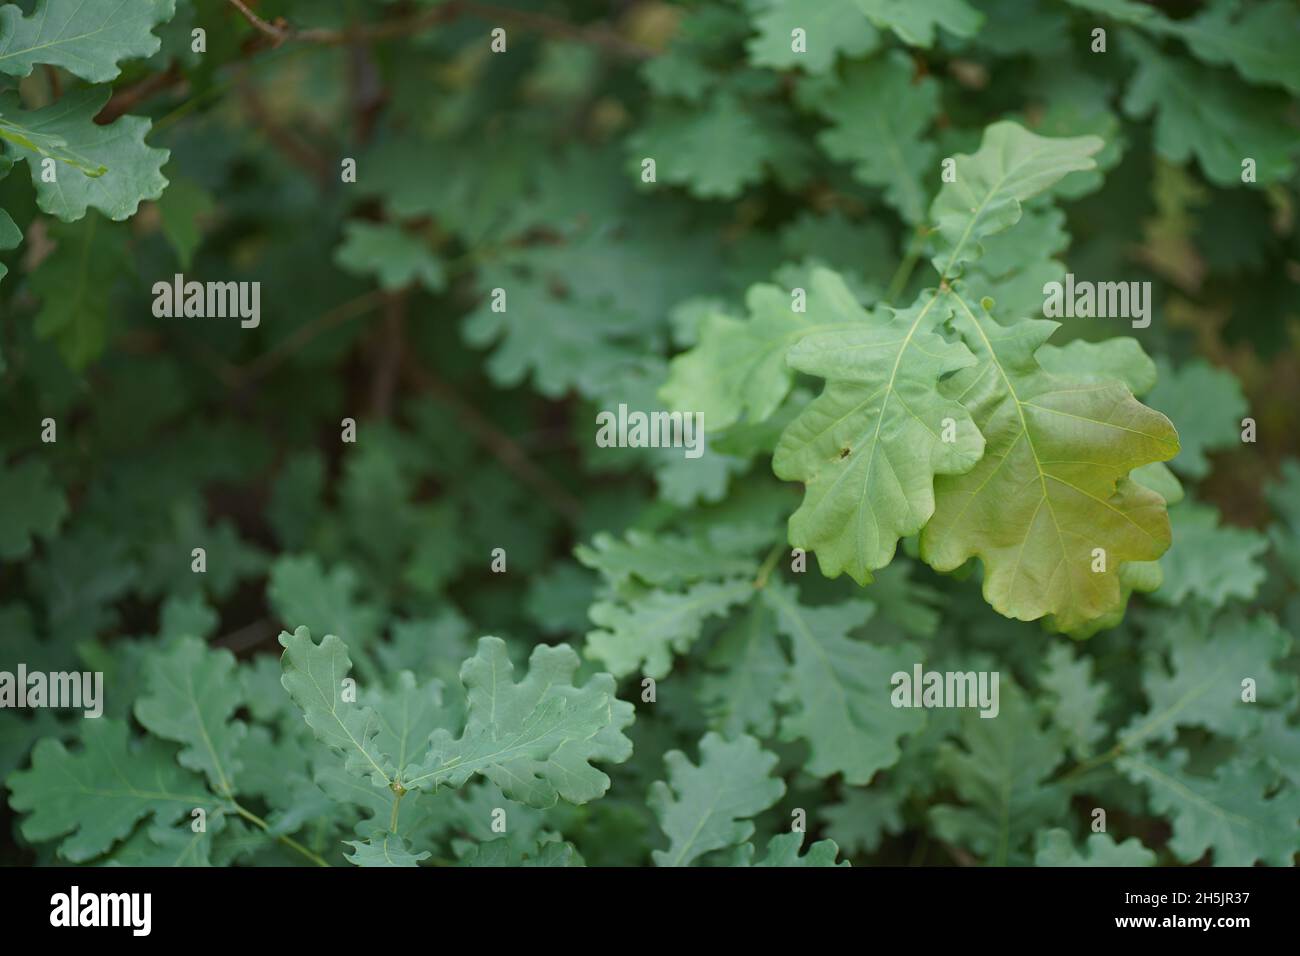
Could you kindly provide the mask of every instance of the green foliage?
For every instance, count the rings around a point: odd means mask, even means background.
[[[1066,0],[628,0],[616,16],[597,2],[371,3],[24,0],[0,8],[0,671],[102,674],[102,717],[78,707],[15,707],[0,675],[0,863],[135,866],[397,866],[1294,865],[1300,850],[1300,458],[1297,454],[1300,16],[1291,0]],[[259,323],[198,308],[164,319],[153,301],[176,278],[259,285]],[[1045,312],[1049,289],[1073,281],[1141,284],[1148,322]],[[999,679],[988,708],[902,693],[918,673]],[[622,409],[666,420],[665,442],[596,442],[597,416]]]

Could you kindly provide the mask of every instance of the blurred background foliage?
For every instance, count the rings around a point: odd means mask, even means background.
[[[399,667],[454,684],[475,637],[506,638],[518,664],[535,643],[566,641],[582,651],[595,618],[621,603],[648,629],[647,592],[667,601],[726,576],[726,555],[747,575],[778,542],[800,495],[770,475],[771,434],[736,435],[696,463],[675,451],[596,449],[594,412],[621,403],[652,408],[673,355],[693,345],[704,315],[743,312],[755,282],[802,285],[812,266],[839,271],[864,303],[910,301],[929,282],[915,264],[940,158],[974,150],[985,125],[1011,117],[1044,136],[1095,133],[1107,141],[1095,179],[1078,183],[1052,250],[1079,279],[1152,281],[1155,318],[1146,330],[1116,320],[1067,320],[1053,342],[1134,334],[1161,369],[1149,398],[1179,429],[1184,452],[1172,463],[1190,498],[1175,509],[1164,588],[1138,599],[1121,625],[1080,643],[1002,618],[984,604],[977,581],[943,577],[905,556],[861,590],[848,580],[792,575],[782,554],[772,591],[814,608],[867,599],[863,647],[925,644],[927,666],[993,666],[1029,693],[1005,685],[999,730],[939,712],[866,773],[809,754],[834,748],[834,728],[798,732],[808,677],[785,659],[779,613],[760,599],[681,625],[656,703],[641,703],[640,670],[604,662],[638,706],[630,761],[611,772],[610,794],[581,808],[520,812],[522,840],[568,840],[588,863],[645,864],[664,843],[646,788],[665,777],[664,754],[673,748],[697,761],[702,736],[747,733],[779,757],[785,795],[751,812],[762,837],[786,830],[795,807],[853,863],[1288,862],[1296,831],[1222,835],[1111,750],[1126,728],[1233,653],[1259,667],[1263,704],[1257,724],[1185,716],[1155,736],[1152,763],[1225,800],[1295,804],[1297,657],[1286,633],[1300,624],[1300,14],[1290,1],[934,0],[177,0],[155,51],[94,82],[56,65],[0,77],[11,103],[37,110],[83,88],[109,91],[96,123],[141,116],[145,144],[167,152],[155,190],[143,171],[122,187],[140,203],[130,216],[108,203],[62,217],[18,165],[0,180],[0,200],[23,241],[0,253],[0,664],[105,670],[109,716],[126,719],[140,689],[141,661],[181,635],[195,635],[239,658],[248,715],[275,715],[277,635],[283,627],[340,634],[366,680],[385,681]],[[182,272],[188,279],[261,282],[261,326],[220,319],[155,319],[152,284]],[[27,764],[33,740],[78,740],[79,722],[53,711],[0,714],[0,778]],[[474,789],[447,797],[428,841],[449,861],[483,834],[482,808],[504,798]],[[218,839],[202,858],[213,862],[290,862],[283,845]],[[336,808],[295,833],[336,864],[350,814]],[[0,856],[7,863],[55,860],[56,845],[27,839],[6,807]],[[1087,841],[1090,807],[1110,807],[1112,840]],[[681,550],[716,546],[714,570],[692,572]],[[998,831],[1002,782],[1017,793],[1012,832]],[[1234,156],[1259,154],[1259,182],[1243,185]],[[734,635],[750,618],[772,644],[766,650]],[[809,51],[790,52],[790,30],[806,23]],[[658,157],[658,183],[640,182],[640,159]],[[191,548],[206,547],[208,573],[190,571]],[[489,291],[509,289],[510,310],[489,309]],[[784,414],[811,396],[815,381],[802,380]],[[505,27],[508,51],[491,52],[489,30]],[[358,442],[340,442],[340,420],[356,419]],[[1240,441],[1240,419],[1258,422],[1258,441]],[[1092,29],[1107,29],[1107,52],[1091,53]],[[493,548],[506,548],[509,570],[489,570]],[[58,443],[41,443],[42,420],[57,421]],[[163,157],[122,154],[138,172]],[[356,159],[356,183],[341,181],[344,159]],[[192,51],[192,30],[206,31],[206,52]]]

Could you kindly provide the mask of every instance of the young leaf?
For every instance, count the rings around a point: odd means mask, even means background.
[[[1169,647],[1167,667],[1159,655],[1150,658],[1143,681],[1149,707],[1120,734],[1121,744],[1129,750],[1153,740],[1173,742],[1178,727],[1199,726],[1228,737],[1243,739],[1256,732],[1264,703],[1288,701],[1294,690],[1294,680],[1276,670],[1276,662],[1289,652],[1293,641],[1268,615],[1251,618],[1227,616],[1209,620],[1203,615],[1194,614],[1165,619],[1162,623],[1165,642]],[[1257,700],[1243,701],[1243,679],[1255,681]]]
[[[587,633],[587,654],[599,660],[618,678],[638,670],[655,679],[663,678],[671,670],[674,653],[684,653],[698,637],[705,620],[711,616],[724,614],[735,605],[749,600],[754,594],[753,579],[743,577],[718,581],[701,581],[682,592],[652,590],[623,602],[601,601],[591,607],[589,616],[598,629]]]
[[[670,408],[702,413],[708,431],[719,431],[743,419],[750,424],[767,420],[787,397],[795,374],[785,360],[790,347],[810,332],[850,328],[867,318],[855,302],[848,312],[838,309],[839,303],[829,298],[810,297],[805,312],[795,312],[790,292],[773,285],[761,284],[751,287],[745,299],[750,317],[743,321],[715,311],[703,321],[696,347],[672,359],[669,376],[659,395]]]
[[[1300,33],[1300,12],[1286,0],[1268,0],[1241,9],[1236,4],[1224,3],[1209,6],[1195,17],[1170,23],[1164,30],[1185,40],[1197,57],[1211,64],[1233,66],[1245,79],[1257,83],[1284,86],[1291,94],[1300,96],[1300,59],[1295,56],[1294,40]]]
[[[917,731],[926,720],[920,709],[894,707],[890,694],[892,674],[910,671],[923,658],[920,648],[910,644],[874,645],[847,636],[869,618],[875,609],[867,601],[812,608],[799,606],[794,589],[772,582],[763,593],[764,598],[777,612],[778,628],[792,641],[794,658],[783,698],[794,710],[781,721],[782,738],[807,740],[812,753],[804,768],[818,778],[841,773],[848,784],[867,784],[878,770],[896,764],[900,754],[899,738]]]
[[[1058,828],[1039,833],[1034,865],[1042,867],[1146,867],[1155,865],[1157,855],[1148,849],[1136,838],[1130,838],[1118,844],[1110,835],[1102,833],[1089,834],[1083,849],[1076,849],[1068,831]]]
[[[804,835],[800,833],[782,833],[769,839],[763,859],[751,865],[758,867],[846,867],[851,865],[848,860],[837,861],[839,848],[833,840],[822,840],[811,845],[806,853],[800,854]],[[747,844],[744,848],[750,856],[753,852],[753,845]]]
[[[1021,203],[1053,186],[1071,172],[1095,168],[1093,157],[1104,145],[1099,137],[1047,138],[1029,132],[1013,122],[1001,121],[987,127],[977,153],[956,155],[954,167],[955,181],[943,185],[930,208],[930,218],[935,227],[933,264],[941,276],[949,280],[961,272],[963,265],[980,258],[979,241],[1015,225],[1021,218]]]
[[[377,224],[350,220],[344,227],[346,236],[335,253],[335,262],[346,271],[362,275],[375,274],[382,289],[395,291],[417,282],[430,291],[437,292],[445,288],[446,278],[442,264],[419,235],[407,232],[397,225],[389,223]]]
[[[775,705],[789,666],[778,640],[774,610],[767,601],[752,601],[737,621],[720,635],[705,662],[711,669],[700,681],[699,696],[711,718],[711,725],[730,737],[749,731],[761,737],[771,737],[776,726]]]
[[[1046,782],[1063,756],[1056,734],[1040,729],[1035,714],[1019,690],[1003,678],[1000,691],[1000,714],[989,720],[969,711],[962,715],[961,732],[964,750],[946,743],[940,751],[940,768],[967,806],[938,805],[929,811],[935,830],[942,838],[968,848],[989,865],[1022,865],[1030,859],[1027,846],[1037,829],[1066,815],[1067,793],[1057,785]]]
[[[1067,745],[1075,756],[1081,759],[1091,756],[1108,729],[1100,717],[1106,700],[1106,685],[1097,681],[1093,676],[1093,658],[1075,652],[1066,644],[1056,643],[1050,648],[1044,658],[1044,668],[1039,680],[1042,688],[1049,693],[1048,705],[1055,725],[1062,731]]]
[[[37,458],[8,464],[0,460],[0,560],[11,561],[24,558],[30,553],[34,538],[51,538],[62,523],[68,511],[67,500],[60,486],[54,482],[47,463]]]
[[[945,376],[975,361],[966,346],[945,341],[938,331],[951,312],[946,299],[929,293],[905,311],[885,309],[868,318],[837,275],[819,269],[814,275],[813,296],[823,311],[833,310],[855,325],[851,330],[816,332],[803,337],[788,353],[791,367],[828,379],[827,389],[786,428],[773,456],[773,470],[781,479],[805,482],[805,501],[790,519],[790,544],[816,553],[823,573],[831,578],[845,572],[862,584],[892,559],[899,539],[919,532],[934,512],[934,476],[970,471],[984,451],[984,438],[961,403],[940,393],[939,383]]]
[[[1213,777],[1194,776],[1186,770],[1187,751],[1177,749],[1168,757],[1121,757],[1116,765],[1129,779],[1146,787],[1153,810],[1172,819],[1173,836],[1168,845],[1181,862],[1194,863],[1211,850],[1215,866],[1252,866],[1261,861],[1269,865],[1290,866],[1300,847],[1300,791],[1285,787],[1270,797],[1275,776],[1263,764],[1239,758],[1222,765]]]
[[[1251,600],[1267,575],[1259,560],[1268,548],[1268,539],[1251,529],[1220,525],[1218,509],[1188,500],[1168,510],[1173,530],[1173,545],[1161,561],[1163,583],[1153,598],[1163,604],[1178,606],[1191,597],[1196,597],[1215,607],[1221,607],[1231,599]]]
[[[343,841],[353,848],[353,853],[345,855],[348,861],[359,867],[417,867],[420,861],[430,856],[428,850],[415,855],[405,840],[399,835],[392,833],[383,833],[375,835],[366,841]]]
[[[298,627],[293,634],[282,632],[278,640],[285,649],[281,659],[283,673],[281,683],[303,712],[303,716],[317,738],[345,757],[348,773],[369,777],[375,786],[389,786],[394,782],[384,767],[384,759],[377,742],[381,724],[373,709],[346,698],[345,679],[349,679],[352,664],[345,643],[333,634],[326,634],[319,644],[313,642],[308,627]]]
[[[746,43],[750,62],[756,65],[784,69],[799,67],[813,73],[825,73],[833,67],[837,53],[853,59],[876,50],[880,41],[879,34],[871,24],[862,18],[856,7],[856,0],[824,0],[811,7],[797,0],[764,0],[765,6],[756,7],[754,24],[757,34]],[[805,31],[806,51],[799,52],[793,49],[792,32],[795,28]]]
[[[380,629],[381,613],[378,608],[362,602],[356,595],[359,585],[357,574],[350,566],[338,565],[326,572],[317,556],[280,555],[272,566],[267,590],[270,601],[282,621],[304,622],[308,630],[337,635],[350,649],[364,648],[376,638]]]
[[[134,713],[144,727],[157,736],[184,745],[178,756],[181,765],[205,774],[215,793],[233,797],[241,767],[236,755],[247,727],[231,717],[244,703],[242,685],[235,679],[236,661],[228,650],[209,649],[199,638],[184,638],[148,658],[146,664],[146,694],[135,701]]]
[[[630,530],[622,542],[605,532],[595,535],[590,546],[580,545],[573,552],[582,564],[599,572],[616,587],[634,576],[649,585],[676,586],[708,578],[755,573],[758,563],[751,558],[716,548],[708,541],[673,535],[656,535]]]
[[[820,134],[818,140],[831,158],[852,163],[855,176],[863,182],[883,189],[885,199],[909,224],[922,221],[928,193],[925,183],[931,180],[927,173],[933,166],[935,146],[922,137],[938,113],[939,84],[929,75],[915,80],[912,60],[899,50],[847,68],[841,80],[824,94],[819,80],[802,97],[832,122],[832,128]]]
[[[210,813],[221,805],[205,788],[200,778],[176,765],[173,748],[149,738],[132,743],[126,722],[106,717],[81,722],[81,748],[70,752],[57,738],[43,738],[33,750],[31,770],[12,773],[6,782],[11,792],[10,807],[25,815],[20,829],[26,839],[39,842],[60,839],[58,855],[73,863],[85,862],[105,852],[129,834],[138,822],[150,816],[158,825],[169,826],[201,807]]]
[[[1131,33],[1123,37],[1124,47],[1139,65],[1123,101],[1125,113],[1134,120],[1153,116],[1156,151],[1164,158],[1181,165],[1195,156],[1206,177],[1217,185],[1230,188],[1242,186],[1242,160],[1247,156],[1255,160],[1256,178],[1262,184],[1283,181],[1292,175],[1300,145],[1285,119],[1290,100],[1283,93],[1246,86],[1227,71],[1206,68],[1191,61],[1164,56],[1150,41]],[[1249,144],[1249,149],[1243,152],[1242,143]]]
[[[1176,369],[1166,361],[1157,362],[1158,381],[1146,397],[1152,406],[1166,414],[1178,429],[1181,446],[1179,456],[1169,464],[1178,473],[1192,479],[1203,479],[1209,474],[1210,464],[1205,453],[1239,446],[1241,437],[1241,418],[1248,413],[1248,405],[1236,379],[1231,373],[1214,367],[1202,359],[1196,359]]]
[[[866,0],[856,0],[857,6],[877,27],[890,29],[906,44],[927,47],[932,45],[937,26],[959,37],[973,36],[983,23],[983,16],[965,0]]]
[[[770,776],[778,757],[761,749],[758,740],[745,735],[730,741],[711,731],[700,741],[700,764],[692,764],[682,752],[674,750],[664,756],[669,782],[656,781],[650,789],[649,803],[670,843],[667,850],[654,850],[651,856],[658,867],[688,866],[708,852],[742,844],[754,833],[754,826],[749,819],[776,802],[785,792],[784,782]]]
[[[467,721],[459,739],[441,728],[432,735],[429,754],[401,780],[404,787],[434,790],[443,785],[458,787],[475,774],[482,774],[500,787],[505,796],[536,807],[550,807],[561,797],[572,803],[583,803],[601,796],[609,786],[609,777],[591,765],[593,761],[623,762],[631,753],[631,742],[622,732],[633,720],[633,705],[616,699],[614,679],[607,674],[595,674],[582,688],[571,683],[580,661],[567,645],[535,647],[530,658],[528,675],[518,685],[511,679],[512,668],[503,640],[488,636],[479,640],[478,653],[464,663],[460,676],[468,695]]]

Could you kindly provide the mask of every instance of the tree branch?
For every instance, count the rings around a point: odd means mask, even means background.
[[[257,29],[271,38],[276,46],[295,36],[295,32],[285,25],[281,24],[271,24],[261,18],[247,6],[244,0],[228,0],[242,14],[245,19]]]
[[[534,488],[548,504],[575,525],[582,515],[582,503],[532,461],[512,438],[501,431],[449,385],[417,363],[408,352],[405,365],[407,374],[415,385],[451,407],[455,411],[466,431],[488,450],[519,479]]]
[[[393,400],[397,387],[404,347],[404,328],[407,304],[407,293],[403,291],[386,295],[383,322],[379,329],[374,356],[374,372],[371,384],[370,409],[374,417],[385,418],[391,414]]]
[[[312,28],[299,30],[281,21],[270,23],[257,16],[243,0],[228,0],[252,25],[278,46],[289,41],[336,45],[357,41],[365,42],[406,37],[438,25],[467,16],[533,31],[552,38],[569,40],[594,46],[612,55],[637,60],[647,59],[655,55],[655,50],[625,38],[605,24],[579,25],[549,15],[492,4],[455,0],[415,15],[344,29]]]

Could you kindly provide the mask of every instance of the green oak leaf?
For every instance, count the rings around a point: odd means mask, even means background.
[[[755,829],[750,818],[774,804],[785,792],[784,782],[770,775],[777,763],[777,756],[763,750],[755,738],[743,735],[731,741],[711,731],[700,740],[700,764],[692,764],[682,751],[672,750],[664,756],[669,781],[656,781],[651,788],[648,802],[669,840],[668,849],[651,852],[655,865],[663,867],[689,866],[709,852],[736,846],[750,839]]]
[[[12,773],[6,782],[10,792],[10,806],[25,816],[19,828],[26,839],[38,842],[59,839],[58,855],[68,861],[81,864],[106,852],[117,842],[127,837],[140,821],[150,816],[160,826],[170,826],[200,808],[211,813],[223,805],[206,790],[200,777],[177,765],[172,747],[150,738],[132,742],[126,722],[106,717],[81,721],[80,748],[71,752],[56,737],[43,738],[32,751],[31,769]]]
[[[309,628],[300,626],[291,635],[288,631],[280,633],[279,642],[284,649],[281,659],[282,674],[281,684],[301,710],[306,722],[317,738],[345,758],[348,773],[358,776],[368,776],[375,786],[389,786],[394,783],[377,740],[381,727],[379,718],[374,709],[360,702],[353,687],[343,682],[355,680],[349,677],[352,665],[346,644],[333,634],[326,634],[318,644],[313,641]]]
[[[366,841],[343,841],[353,848],[353,852],[345,855],[348,861],[359,867],[417,867],[420,861],[430,857],[428,850],[415,855],[407,842],[398,834],[386,832],[376,834]]]
[[[795,373],[785,360],[790,347],[810,332],[852,328],[867,317],[852,298],[846,303],[829,296],[810,296],[803,311],[796,313],[791,293],[775,285],[759,284],[750,288],[746,298],[749,317],[742,320],[714,311],[702,323],[696,347],[672,359],[669,377],[658,394],[669,408],[702,413],[706,428],[713,433],[744,419],[749,424],[769,419],[789,394]]]
[[[1249,82],[1282,86],[1294,95],[1300,95],[1300,57],[1296,57],[1295,38],[1300,35],[1300,11],[1287,0],[1273,0],[1243,7],[1233,3],[1220,3],[1210,6],[1194,17],[1168,24],[1165,31],[1183,39],[1200,60],[1216,65],[1230,65]]]
[[[92,207],[116,222],[132,217],[143,200],[158,200],[169,182],[160,170],[170,157],[170,150],[149,147],[144,141],[152,125],[151,120],[126,115],[105,126],[92,122],[112,93],[106,86],[71,91],[51,105],[35,111],[17,112],[15,96],[7,94],[0,98],[0,111],[34,136],[56,138],[62,145],[48,155],[54,159],[55,182],[46,182],[42,169],[42,155],[8,141],[3,146],[11,158],[27,160],[40,209],[65,221],[81,220]],[[102,175],[86,174],[103,168]]]
[[[964,344],[946,342],[939,330],[951,313],[946,298],[929,293],[907,310],[882,309],[868,317],[836,274],[821,270],[814,273],[812,299],[819,311],[836,313],[854,326],[848,330],[815,332],[800,339],[788,353],[791,367],[828,379],[826,389],[784,430],[772,461],[777,477],[806,484],[805,500],[789,521],[791,545],[816,552],[822,572],[831,578],[846,572],[862,585],[871,580],[871,572],[891,562],[899,539],[919,532],[934,512],[934,477],[970,471],[980,459],[986,442],[963,405],[940,391],[940,380],[975,360]]]
[[[1132,34],[1122,37],[1123,45],[1138,65],[1122,103],[1126,114],[1135,120],[1153,117],[1155,149],[1161,157],[1180,164],[1196,158],[1206,177],[1217,186],[1241,187],[1244,158],[1254,159],[1256,183],[1264,184],[1283,181],[1293,174],[1300,141],[1286,119],[1290,98],[1280,92],[1248,86],[1226,71],[1209,68],[1187,59],[1164,56],[1151,42]]]
[[[102,355],[109,341],[114,287],[131,269],[127,248],[128,228],[106,222],[96,213],[77,224],[50,222],[49,233],[59,244],[55,254],[46,257],[28,276],[29,285],[42,303],[34,326],[37,337],[53,339],[66,363],[74,370],[81,370]]]
[[[1045,191],[1073,172],[1096,168],[1092,156],[1103,148],[1104,142],[1096,136],[1053,138],[1039,136],[1010,121],[1000,121],[987,127],[977,152],[954,156],[954,182],[944,184],[931,204],[929,216],[935,228],[932,263],[942,277],[949,280],[961,272],[963,265],[980,258],[980,241],[1015,225],[1022,217],[1022,202]]]
[[[1263,704],[1290,700],[1296,682],[1275,668],[1291,649],[1294,641],[1267,614],[1249,618],[1233,614],[1211,619],[1198,611],[1160,620],[1168,649],[1168,664],[1160,654],[1149,658],[1143,674],[1143,686],[1149,704],[1120,734],[1120,744],[1128,751],[1149,741],[1173,742],[1178,727],[1201,727],[1225,736],[1244,740],[1257,731]],[[1255,682],[1257,700],[1243,701],[1243,681],[1248,678]]]
[[[711,725],[730,737],[748,731],[765,738],[772,737],[776,726],[775,708],[789,665],[778,640],[775,612],[768,601],[752,601],[739,618],[718,636],[705,661],[710,669],[700,680],[699,697],[711,719]]]
[[[360,600],[356,595],[360,580],[355,571],[347,565],[337,565],[327,572],[317,557],[285,554],[278,557],[272,566],[267,591],[270,602],[281,620],[288,622],[303,622],[309,630],[337,635],[349,647],[355,649],[367,646],[378,636],[381,626],[381,613],[379,609]]]
[[[785,126],[729,91],[718,92],[703,103],[690,107],[668,107],[657,112],[628,139],[628,147],[638,177],[645,157],[656,160],[656,180],[682,186],[699,199],[735,199],[748,187],[760,182],[769,168],[779,172],[802,166],[806,150],[803,140],[791,135]]]
[[[747,42],[749,61],[755,65],[783,69],[799,67],[813,73],[825,73],[833,67],[837,55],[854,58],[870,53],[879,46],[880,38],[876,29],[858,14],[855,0],[824,0],[811,6],[799,0],[765,0],[766,5],[759,8],[753,19],[756,35]],[[791,41],[794,29],[803,29],[806,41],[806,52],[796,52]]]
[[[1286,786],[1271,796],[1275,775],[1262,763],[1248,759],[1234,759],[1219,767],[1211,778],[1187,772],[1188,753],[1177,749],[1163,759],[1148,755],[1119,757],[1115,766],[1131,780],[1146,787],[1153,811],[1168,815],[1174,831],[1168,846],[1182,863],[1194,863],[1211,850],[1215,866],[1252,866],[1261,861],[1269,865],[1292,866],[1295,853],[1300,852],[1300,791]]]
[[[1242,417],[1248,413],[1248,405],[1237,380],[1230,372],[1216,368],[1198,357],[1176,369],[1162,359],[1156,363],[1159,371],[1158,382],[1146,397],[1152,406],[1166,414],[1178,429],[1181,446],[1179,456],[1169,464],[1175,471],[1189,478],[1202,479],[1210,473],[1207,452],[1229,449],[1240,445]]]
[[[214,839],[227,830],[227,819],[223,813],[213,813],[207,817],[204,831],[194,832],[188,819],[169,827],[154,825],[139,828],[110,854],[104,865],[111,866],[152,867],[209,867],[213,865],[212,856]]]
[[[1067,812],[1068,796],[1063,788],[1047,781],[1064,756],[1058,736],[1050,730],[1042,730],[1026,696],[1002,675],[998,717],[987,719],[972,711],[962,713],[960,736],[964,748],[945,743],[940,749],[939,767],[965,805],[940,804],[929,811],[936,834],[945,840],[970,849],[988,865],[1025,865],[1029,859],[1028,845],[1034,833],[1047,824],[1062,819]]]
[[[605,532],[594,535],[590,546],[580,545],[573,552],[582,564],[601,573],[609,583],[618,585],[633,577],[655,586],[675,586],[709,578],[755,573],[759,563],[747,556],[729,552],[701,539],[672,535],[656,535],[630,529],[622,541]]]
[[[0,207],[0,251],[7,251],[17,248],[23,238],[22,233],[9,214],[4,209]],[[0,263],[0,279],[4,278],[8,270],[4,263]],[[0,176],[3,176],[3,167],[0,167]],[[0,371],[4,370],[3,365],[0,361]]]
[[[457,865],[471,867],[545,867],[583,867],[585,863],[573,844],[566,841],[549,841],[541,843],[508,838],[499,838],[470,846],[460,857]]]
[[[47,132],[40,132],[26,127],[15,121],[0,115],[0,143],[7,142],[14,146],[37,154],[43,158],[53,158],[79,169],[87,175],[94,177],[102,176],[108,168],[65,149],[67,142],[60,137]],[[13,155],[22,156],[15,150],[12,155],[0,155],[0,172],[7,174],[14,161]]]
[[[1119,572],[1125,562],[1154,561],[1170,546],[1170,531],[1163,498],[1126,477],[1135,466],[1171,459],[1178,451],[1178,437],[1168,419],[1138,402],[1126,386],[1116,383],[1087,384],[1049,374],[1037,364],[1033,355],[1058,324],[1031,319],[1012,326],[999,325],[987,312],[975,313],[956,295],[958,330],[979,361],[951,378],[946,390],[969,408],[987,443],[984,458],[966,474],[941,476],[935,481],[935,515],[921,533],[921,557],[938,570],[951,572],[976,555],[984,562],[984,596],[999,613],[1024,621],[1052,615],[1055,626],[1067,632],[1124,605]],[[1104,550],[1104,564],[1099,564],[1098,549]]]
[[[430,291],[437,292],[445,288],[446,276],[441,262],[420,236],[406,231],[396,224],[350,221],[344,225],[345,236],[334,257],[336,264],[346,271],[362,275],[374,274],[383,290],[396,291],[417,282]]]
[[[233,797],[241,768],[237,753],[247,729],[244,723],[230,718],[244,703],[243,686],[235,678],[236,660],[229,650],[210,649],[198,638],[186,637],[145,658],[145,694],[136,700],[134,714],[141,724],[154,735],[184,745],[177,758],[182,766],[205,774],[215,793]]]
[[[921,709],[895,707],[891,701],[892,675],[898,672],[911,673],[913,665],[922,661],[922,649],[909,643],[879,645],[849,638],[849,634],[870,619],[875,607],[863,601],[819,607],[799,606],[794,589],[772,582],[763,592],[764,599],[776,610],[778,629],[792,641],[793,661],[782,698],[792,710],[781,720],[782,739],[806,739],[811,753],[804,770],[819,778],[841,773],[848,784],[868,784],[878,770],[894,765],[900,757],[900,738],[918,731],[926,719]]]
[[[1121,336],[1098,342],[1077,339],[1062,346],[1045,344],[1034,354],[1038,364],[1052,374],[1069,377],[1085,382],[1121,381],[1137,396],[1141,396],[1151,391],[1156,385],[1159,377],[1156,363],[1148,356],[1135,338]]]
[[[1173,543],[1169,551],[1161,560],[1162,583],[1153,598],[1163,604],[1178,606],[1191,597],[1197,598],[1219,608],[1232,599],[1251,600],[1267,576],[1260,561],[1269,546],[1268,538],[1253,530],[1220,524],[1220,515],[1214,507],[1188,500],[1168,509],[1173,531]]]
[[[1090,12],[1104,15],[1125,23],[1142,24],[1162,16],[1158,8],[1147,3],[1136,0],[1065,0],[1070,5]]]
[[[1082,849],[1076,847],[1068,831],[1059,827],[1039,833],[1034,865],[1042,867],[1148,867],[1156,864],[1156,854],[1147,848],[1135,837],[1118,843],[1107,833],[1089,833]]]
[[[1094,675],[1093,659],[1074,650],[1066,644],[1057,643],[1051,646],[1044,657],[1044,666],[1039,678],[1040,685],[1048,694],[1046,704],[1055,725],[1060,729],[1071,752],[1080,760],[1093,755],[1108,729],[1100,717],[1107,699],[1107,685],[1097,681]]]
[[[580,659],[568,645],[534,647],[527,676],[517,684],[512,679],[512,667],[503,641],[494,637],[480,638],[477,654],[465,662],[460,673],[468,698],[466,726],[458,739],[442,728],[433,734],[428,756],[402,776],[404,787],[434,790],[443,785],[459,787],[475,774],[481,774],[500,787],[507,797],[538,808],[553,806],[560,797],[572,803],[585,803],[602,795],[609,788],[609,777],[592,765],[593,761],[623,762],[630,756],[632,744],[622,731],[633,721],[633,705],[616,699],[614,678],[607,674],[595,674],[581,688],[572,683]]]
[[[30,554],[35,538],[52,538],[67,515],[68,505],[63,489],[54,481],[48,463],[37,458],[7,463],[0,461],[0,561],[16,561]]]
[[[197,183],[187,178],[172,179],[159,202],[163,230],[176,253],[183,271],[189,269],[195,252],[203,239],[202,224],[215,208],[215,199],[210,193]]]
[[[825,805],[819,810],[819,816],[826,821],[825,834],[851,855],[873,853],[879,848],[886,834],[900,834],[904,829],[903,804],[906,794],[899,788],[888,789],[878,785],[869,788],[846,788],[838,802]]]
[[[719,581],[701,581],[681,592],[654,590],[620,601],[602,600],[589,609],[589,618],[598,628],[587,633],[586,654],[597,659],[617,678],[638,671],[660,680],[670,672],[674,653],[684,653],[699,636],[702,626],[708,617],[723,614],[754,596],[752,578],[741,577]]]
[[[983,15],[965,0],[930,0],[923,2],[916,0],[855,0],[856,5],[879,28],[892,30],[905,44],[930,48],[934,41],[936,29],[941,27],[947,32],[960,37],[969,37],[977,33],[984,20]]]
[[[60,67],[89,82],[102,84],[120,76],[119,62],[126,59],[149,57],[159,49],[161,40],[151,32],[154,27],[170,21],[176,13],[176,0],[124,0],[120,3],[79,0],[40,0],[32,14],[26,18],[18,5],[7,4],[0,8],[0,73],[26,78],[37,64],[48,64]]]
[[[757,862],[747,863],[754,855],[754,845],[744,844],[741,849],[746,864],[758,867],[800,868],[811,867],[847,867],[851,865],[847,860],[837,861],[839,848],[833,840],[822,840],[810,845],[806,853],[800,854],[804,837],[803,833],[781,833],[769,839],[763,858]]]
[[[883,189],[885,200],[909,223],[918,223],[924,216],[930,178],[927,173],[933,165],[935,146],[922,137],[937,115],[939,107],[939,83],[931,76],[915,80],[913,62],[901,51],[850,66],[839,81],[823,93],[820,83],[801,96],[833,124],[817,138],[829,157],[852,164],[854,175],[866,184]]]

